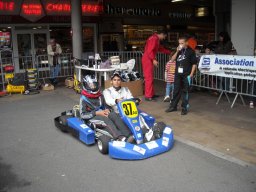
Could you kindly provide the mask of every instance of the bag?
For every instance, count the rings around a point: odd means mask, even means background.
[[[105,60],[107,61],[101,62],[100,67],[102,69],[107,69],[111,68],[111,61],[109,60]]]
[[[69,77],[65,79],[65,86],[69,88],[73,88],[74,86],[74,81],[73,77]]]
[[[46,83],[46,85],[45,83],[42,87],[42,90],[46,91],[50,91],[54,90],[54,86],[51,84]]]

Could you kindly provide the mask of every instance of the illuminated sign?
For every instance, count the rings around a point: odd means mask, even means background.
[[[44,16],[45,16],[43,9],[43,7],[40,1],[41,0],[24,0],[21,6],[21,11],[20,15],[26,19],[30,21],[34,22],[38,20]]]
[[[94,5],[86,4],[82,4],[82,12],[85,13],[98,13],[102,11],[103,11],[103,6],[99,5]]]
[[[22,10],[24,14],[29,15],[41,15],[42,13],[42,5],[40,4],[23,4],[22,6]]]
[[[0,0],[0,10],[3,11],[14,11],[14,6],[16,4],[12,1],[4,1]]]
[[[47,12],[66,12],[70,13],[71,9],[71,5],[67,3],[48,3],[47,5],[46,3],[46,8]],[[95,4],[82,4],[81,6],[82,8],[82,12],[85,13],[98,13],[103,10],[103,6]]]
[[[48,3],[46,6],[46,10],[50,12],[56,12],[54,11],[61,12],[70,12],[71,8],[70,4],[66,3],[65,4],[59,3]]]

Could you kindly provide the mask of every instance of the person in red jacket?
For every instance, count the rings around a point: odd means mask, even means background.
[[[156,67],[158,66],[158,62],[156,58],[156,56],[157,52],[161,52],[166,54],[170,54],[171,52],[160,45],[160,41],[165,39],[167,35],[167,32],[163,30],[156,33],[155,33],[147,39],[146,44],[144,49],[144,53],[142,59],[142,64],[143,72],[145,83],[145,92],[144,96],[146,101],[155,101],[155,98],[159,96],[155,95],[153,83],[154,77],[154,66]]]
[[[188,40],[187,42],[189,47],[195,51],[196,48],[198,43],[197,44],[196,35],[194,34],[192,34]]]

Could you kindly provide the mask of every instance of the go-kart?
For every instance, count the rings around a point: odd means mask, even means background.
[[[133,137],[132,141],[129,142],[121,141],[113,139],[112,135],[105,130],[104,129],[105,124],[103,121],[95,120],[91,120],[86,123],[79,118],[79,114],[75,109],[62,113],[61,116],[55,118],[55,124],[57,128],[64,132],[69,132],[76,137],[85,144],[90,145],[94,144],[96,141],[99,150],[101,153],[106,154],[108,153],[110,157],[118,159],[135,160],[148,158],[168,151],[172,148],[174,141],[172,128],[170,126],[166,126],[163,122],[155,123],[155,118],[148,114],[138,109],[137,106],[138,101],[135,97],[134,99],[123,100],[117,104],[120,116],[126,125],[128,126],[132,133]]]

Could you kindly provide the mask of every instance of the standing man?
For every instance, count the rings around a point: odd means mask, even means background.
[[[145,100],[148,101],[155,101],[155,97],[156,99],[157,95],[155,95],[153,83],[154,77],[154,66],[157,67],[158,65],[158,61],[156,60],[156,56],[157,52],[161,52],[163,53],[170,54],[170,51],[164,48],[160,45],[160,41],[165,39],[167,35],[167,32],[165,31],[158,31],[160,32],[154,34],[147,39],[145,47],[144,52],[142,59],[142,65],[145,83]]]
[[[48,62],[50,66],[51,75],[51,79],[50,79],[52,84],[57,84],[57,80],[56,78],[58,75],[60,71],[60,64],[61,62],[60,55],[62,52],[61,46],[60,45],[56,43],[55,39],[50,39],[49,45],[47,47],[48,58]]]
[[[166,112],[170,112],[177,111],[177,105],[180,99],[182,93],[182,105],[181,103],[182,108],[181,115],[185,115],[188,113],[189,101],[189,88],[191,79],[193,76],[196,69],[196,65],[197,61],[195,52],[188,46],[187,38],[185,37],[180,37],[178,41],[179,41],[179,46],[178,46],[175,54],[173,55],[172,60],[176,60],[175,80],[174,83],[174,91],[173,98],[169,107],[166,111]]]

